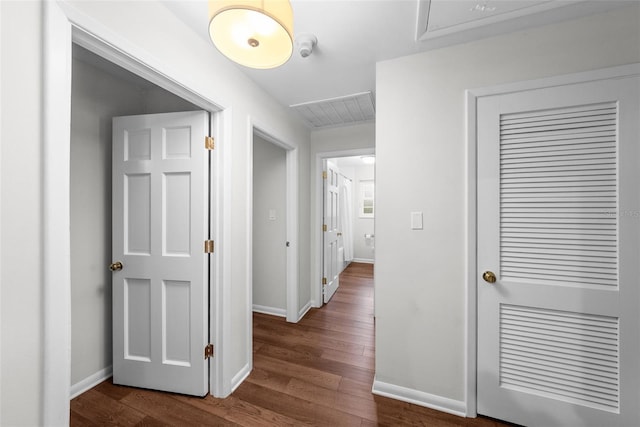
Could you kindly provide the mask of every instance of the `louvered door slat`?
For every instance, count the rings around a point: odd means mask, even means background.
[[[618,360],[618,320],[612,317],[583,314],[503,304],[500,310],[500,381],[503,386],[521,388],[529,391],[571,400],[577,403],[601,406],[603,410],[616,411],[618,407],[619,395]]]
[[[580,145],[584,147],[594,143],[615,143],[615,139],[611,138],[610,134],[597,133],[592,135],[576,134],[569,134],[549,135],[547,134],[535,136],[531,136],[527,138],[505,137],[501,143],[505,150],[525,149],[539,147],[569,147],[573,145]]]
[[[510,256],[506,256],[503,260],[504,263],[510,266],[521,265],[529,266],[530,265],[537,265],[535,266],[545,265],[549,268],[553,268],[555,265],[558,268],[569,268],[582,266],[581,267],[588,271],[592,268],[615,268],[616,264],[615,261],[607,262],[603,259],[592,260],[588,261],[572,260],[565,259],[549,258],[549,257],[541,259],[531,257],[521,258]]]
[[[553,224],[602,224],[615,225],[615,219],[607,218],[602,218],[602,215],[595,216],[587,214],[579,215],[575,214],[571,215],[560,215],[552,213],[524,213],[522,214],[513,214],[509,220],[502,221],[503,224],[512,224],[529,223],[544,224],[548,223]]]
[[[598,354],[582,350],[577,350],[549,345],[543,342],[532,342],[513,336],[508,340],[504,340],[500,346],[501,350],[501,354],[509,352],[520,355],[524,358],[539,361],[539,363],[544,364],[551,360],[558,362],[573,368],[577,366],[583,369],[590,369],[601,372],[614,380],[618,369],[618,363],[617,358],[606,355]]]
[[[532,132],[508,131],[501,135],[501,139],[506,140],[512,140],[516,139],[525,141],[535,139],[553,137],[576,138],[599,137],[608,136],[616,130],[615,125],[604,125],[590,128],[585,128],[572,126],[562,129],[555,129],[546,131]]]
[[[546,132],[554,130],[578,129],[583,132],[585,129],[596,130],[601,127],[609,127],[615,124],[614,118],[609,118],[599,116],[588,118],[579,118],[568,120],[562,120],[542,121],[526,123],[521,123],[503,124],[499,127],[504,135],[523,134],[528,134],[540,132]]]
[[[505,278],[580,283],[610,287],[617,285],[617,266],[615,262],[594,266],[587,263],[601,257],[611,260],[617,258],[617,217],[605,214],[617,210],[617,193],[616,108],[613,104],[541,112],[539,116],[534,113],[502,115],[500,121],[500,168],[501,172],[500,195],[500,225],[501,273]],[[545,252],[578,257],[580,261],[565,265],[547,262],[539,256],[533,264],[526,259],[531,255],[539,255]],[[597,140],[584,137],[597,132]],[[526,141],[530,138],[536,138],[535,144]],[[553,143],[543,140],[551,136]]]
[[[545,365],[549,371],[556,372],[561,372],[573,375],[578,375],[585,378],[598,381],[609,384],[615,384],[615,380],[610,378],[609,374],[615,371],[604,371],[600,369],[589,369],[580,364],[560,363],[554,358],[547,358],[545,361]],[[521,355],[516,352],[512,352],[508,350],[503,350],[503,357],[508,360],[526,367],[539,367],[538,362],[533,362],[528,358]],[[545,357],[537,354],[536,359],[542,359]]]
[[[616,380],[611,378],[617,373],[617,363],[615,360],[611,361],[595,360],[593,358],[576,355],[572,355],[568,353],[563,353],[561,358],[558,358],[555,353],[543,348],[538,351],[532,347],[526,347],[521,345],[507,344],[501,345],[501,354],[505,357],[529,362],[532,359],[541,363],[552,366],[561,366],[568,371],[575,372],[583,372],[604,377],[613,384]]]
[[[548,112],[528,113],[528,115],[521,116],[516,113],[512,114],[510,118],[506,118],[501,122],[504,124],[520,124],[546,122],[553,122],[583,120],[587,121],[591,119],[596,120],[603,117],[608,118],[615,117],[616,112],[615,108],[602,108],[604,109],[590,110],[586,110],[560,113]]]
[[[596,114],[596,115],[609,113],[617,111],[615,105],[609,104],[596,104],[592,105],[581,105],[559,109],[555,109],[538,111],[533,111],[515,112],[504,118],[505,121],[515,121],[538,120],[541,118],[558,117],[582,117]]]
[[[535,160],[543,161],[549,158],[553,159],[558,158],[558,159],[585,158],[599,158],[603,154],[611,154],[615,155],[615,147],[610,146],[582,148],[566,149],[559,150],[561,149],[550,150],[545,148],[541,148],[524,150],[510,150],[509,152],[505,152],[502,157],[503,160],[513,160],[522,159],[528,162]]]

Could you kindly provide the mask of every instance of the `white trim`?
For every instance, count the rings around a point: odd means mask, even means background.
[[[312,307],[312,302],[310,301],[306,303],[304,307],[301,308],[298,312],[298,316],[297,321],[301,320]]]
[[[0,371],[1,373],[2,361],[2,332],[0,327]],[[3,143],[2,138],[2,134],[0,131],[0,166],[2,163],[2,149]],[[0,286],[0,322],[2,318],[2,286]],[[2,244],[0,243],[0,267],[0,271],[2,271]],[[0,385],[0,415],[2,412],[2,388]],[[1,87],[2,75],[2,60],[0,55],[0,85]],[[2,200],[0,196],[0,224],[2,224]],[[2,108],[0,103],[0,129],[2,129],[2,116],[1,112]],[[0,5],[0,22],[2,22],[2,8]],[[0,226],[0,242],[2,241],[2,232]],[[2,41],[1,30],[0,33],[0,46],[2,45]],[[2,179],[0,173],[0,188],[2,188]]]
[[[496,95],[502,95],[516,92],[569,85],[584,83],[602,80],[624,78],[634,76],[640,74],[640,64],[636,63],[589,71],[537,79],[511,83],[482,88],[478,88],[467,91],[473,94],[475,98]]]
[[[250,362],[245,364],[231,380],[231,390],[229,394],[233,393],[242,383],[250,374],[252,369],[252,363]]]
[[[478,98],[488,96],[502,95],[510,93],[611,79],[617,79],[640,75],[640,63],[632,64],[558,76],[475,89],[467,90],[465,94],[466,98],[467,141],[466,160],[467,171],[466,188],[467,195],[466,200],[467,209],[465,225],[466,229],[466,278],[465,307],[466,311],[465,332],[465,391],[466,415],[474,418],[477,414],[477,279],[476,275],[477,243],[477,139],[476,107]]]
[[[370,264],[374,264],[374,259],[356,258],[355,258],[351,260],[351,262],[360,263]]]
[[[282,308],[271,307],[253,304],[252,307],[252,311],[255,312],[274,316],[286,318],[287,314],[287,310]]]
[[[211,214],[211,230],[212,236],[216,243],[210,274],[213,279],[213,285],[210,291],[210,341],[217,347],[216,354],[210,366],[210,393],[217,398],[227,397],[232,391],[232,379],[224,368],[231,359],[231,349],[229,343],[232,336],[232,322],[231,311],[224,308],[231,307],[231,255],[232,247],[231,231],[229,226],[225,226],[231,217],[232,177],[232,153],[231,146],[227,142],[232,140],[232,108],[228,108],[214,116],[212,133],[216,139],[216,148],[212,154],[212,164],[213,172],[211,176],[212,200],[218,211]]]
[[[43,233],[42,240],[43,270],[42,275],[43,303],[43,343],[42,362],[43,376],[42,403],[43,407],[42,422],[46,425],[66,425],[69,421],[69,402],[71,362],[71,291],[70,206],[70,155],[71,89],[71,26],[55,1],[44,1],[43,72],[43,162],[42,196],[43,200]]]
[[[74,384],[70,387],[70,395],[69,400],[73,399],[79,395],[87,391],[106,380],[112,377],[113,370],[112,369],[112,365],[107,367]]]
[[[312,195],[315,199],[315,221],[312,225],[315,234],[316,242],[315,247],[311,247],[311,260],[312,264],[310,281],[311,291],[310,295],[312,306],[318,308],[322,306],[323,302],[323,287],[322,283],[323,271],[323,238],[322,234],[323,216],[323,180],[322,176],[323,166],[323,160],[333,158],[369,155],[375,154],[375,148],[372,147],[368,148],[348,149],[344,150],[324,151],[315,153],[315,160],[312,164],[312,176],[310,180]]]
[[[286,254],[286,318],[288,322],[298,323],[299,265],[298,228],[299,220],[299,203],[298,199],[299,189],[299,153],[296,147],[274,136],[275,132],[268,131],[266,127],[256,123],[250,116],[248,141],[250,141],[248,164],[253,166],[253,132],[265,140],[285,150],[286,154],[285,164],[286,172],[285,196],[286,202],[286,238],[289,243]],[[248,225],[249,232],[247,269],[250,273],[252,269],[253,238],[253,167],[249,167],[247,201],[249,214]],[[251,273],[247,274],[251,279],[249,283],[253,283]],[[251,300],[249,307],[253,304]]]
[[[466,242],[466,251],[465,276],[468,283],[464,299],[466,317],[465,322],[465,356],[466,360],[465,367],[465,382],[464,393],[467,406],[465,414],[469,417],[477,417],[477,369],[476,362],[477,326],[476,322],[477,310],[476,303],[477,299],[475,278],[477,249],[476,237],[477,227],[476,184],[477,180],[476,167],[476,128],[475,124],[476,110],[476,99],[471,92],[466,91],[467,144],[466,157],[466,207],[467,217],[465,222]]]
[[[299,254],[300,248],[298,243],[299,211],[299,151],[296,149],[289,149],[286,153],[286,179],[287,221],[286,225],[287,241],[290,243],[287,251],[287,270],[286,275],[287,289],[286,293],[287,297],[287,310],[286,317],[288,322],[297,323],[301,317],[298,317],[299,297]]]
[[[211,112],[220,111],[219,106],[160,72],[148,61],[143,61],[144,53],[91,18],[79,12],[67,2],[45,1],[44,6],[44,92],[43,115],[44,120],[43,145],[43,309],[44,316],[43,359],[44,384],[42,392],[43,414],[43,425],[67,425],[69,420],[70,370],[71,357],[70,346],[70,251],[69,178],[71,75],[71,53],[72,41],[174,93]],[[210,371],[210,383],[215,397],[222,397],[231,393],[231,382],[224,377],[223,360],[227,360],[230,351],[224,343],[226,337],[230,336],[230,313],[223,308],[230,304],[230,259],[222,257],[220,249],[215,261],[223,266],[214,274],[213,295],[222,294],[223,298],[217,299],[212,304],[211,323],[216,326],[214,337],[222,349],[221,356],[214,358],[213,367]],[[219,248],[224,248],[230,242],[228,227],[223,227],[223,220],[230,217],[230,166],[230,153],[226,153],[223,161],[218,161],[218,175],[223,176],[224,191],[216,199],[217,204],[213,216],[217,231],[223,230]],[[227,140],[230,140],[230,115],[224,115]]]
[[[374,378],[372,393],[378,395],[406,402],[463,417],[465,416],[465,402],[451,399],[400,386],[379,381]]]
[[[246,157],[245,161],[247,173],[246,181],[245,202],[247,210],[245,229],[247,230],[246,239],[246,247],[247,249],[245,263],[246,277],[245,292],[246,296],[245,307],[245,321],[247,326],[247,330],[244,337],[246,353],[244,357],[246,362],[245,367],[239,371],[232,381],[232,391],[244,380],[245,376],[238,382],[234,381],[246,368],[250,373],[253,368],[253,314],[252,310],[253,304],[253,205],[253,174],[254,176],[253,160],[254,134],[255,130],[251,116],[247,117],[247,138]]]

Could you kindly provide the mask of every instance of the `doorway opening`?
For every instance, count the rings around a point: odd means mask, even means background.
[[[193,99],[189,101],[177,91],[171,92],[164,87],[160,78],[154,83],[112,62],[113,58],[91,43],[98,43],[75,34],[72,49],[72,60],[70,174],[71,310],[71,360],[70,397],[78,395],[112,375],[112,346],[111,273],[108,269],[112,254],[112,196],[111,189],[112,117],[119,116],[185,111],[206,110],[212,113],[219,110],[210,104]],[[217,234],[219,218],[209,218],[205,227],[211,227],[213,236]],[[214,255],[210,272],[213,285],[219,272],[216,266],[218,260]],[[213,113],[208,125],[210,133],[216,134],[220,132]],[[214,195],[218,184],[216,174],[212,173],[208,180]],[[209,325],[210,335],[215,335],[213,315],[208,321],[205,312],[205,320]],[[211,394],[218,393],[216,381],[211,381]],[[214,171],[218,160],[214,154],[212,161]],[[214,203],[212,201],[213,217],[217,217]],[[213,378],[214,362],[209,378]]]
[[[318,154],[317,158],[318,170],[322,170],[317,187],[318,227],[322,234],[318,239],[319,245],[317,252],[316,263],[320,276],[315,289],[317,306],[327,303],[338,288],[340,274],[351,262],[375,264],[375,155],[371,149]]]
[[[289,322],[296,323],[300,318],[298,295],[298,180],[298,168],[297,151],[294,147],[274,137],[262,128],[251,124],[250,153],[251,174],[248,195],[251,214],[249,219],[250,241],[250,256],[247,263],[248,274],[252,288],[248,291],[250,311],[249,318],[253,311],[284,317]]]

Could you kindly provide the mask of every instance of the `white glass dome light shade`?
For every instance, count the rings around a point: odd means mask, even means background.
[[[250,68],[265,69],[274,68],[287,62],[293,53],[293,12],[289,0],[209,0],[209,34],[215,46],[220,52],[233,61]]]

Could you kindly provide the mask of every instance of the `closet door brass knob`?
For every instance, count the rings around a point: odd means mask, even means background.
[[[489,283],[494,283],[497,281],[497,277],[496,276],[493,272],[489,271],[485,271],[482,275],[483,280],[484,280]]]
[[[109,267],[110,270],[113,271],[113,272],[122,270],[123,266],[123,265],[120,261],[116,261],[118,262],[111,263]]]

